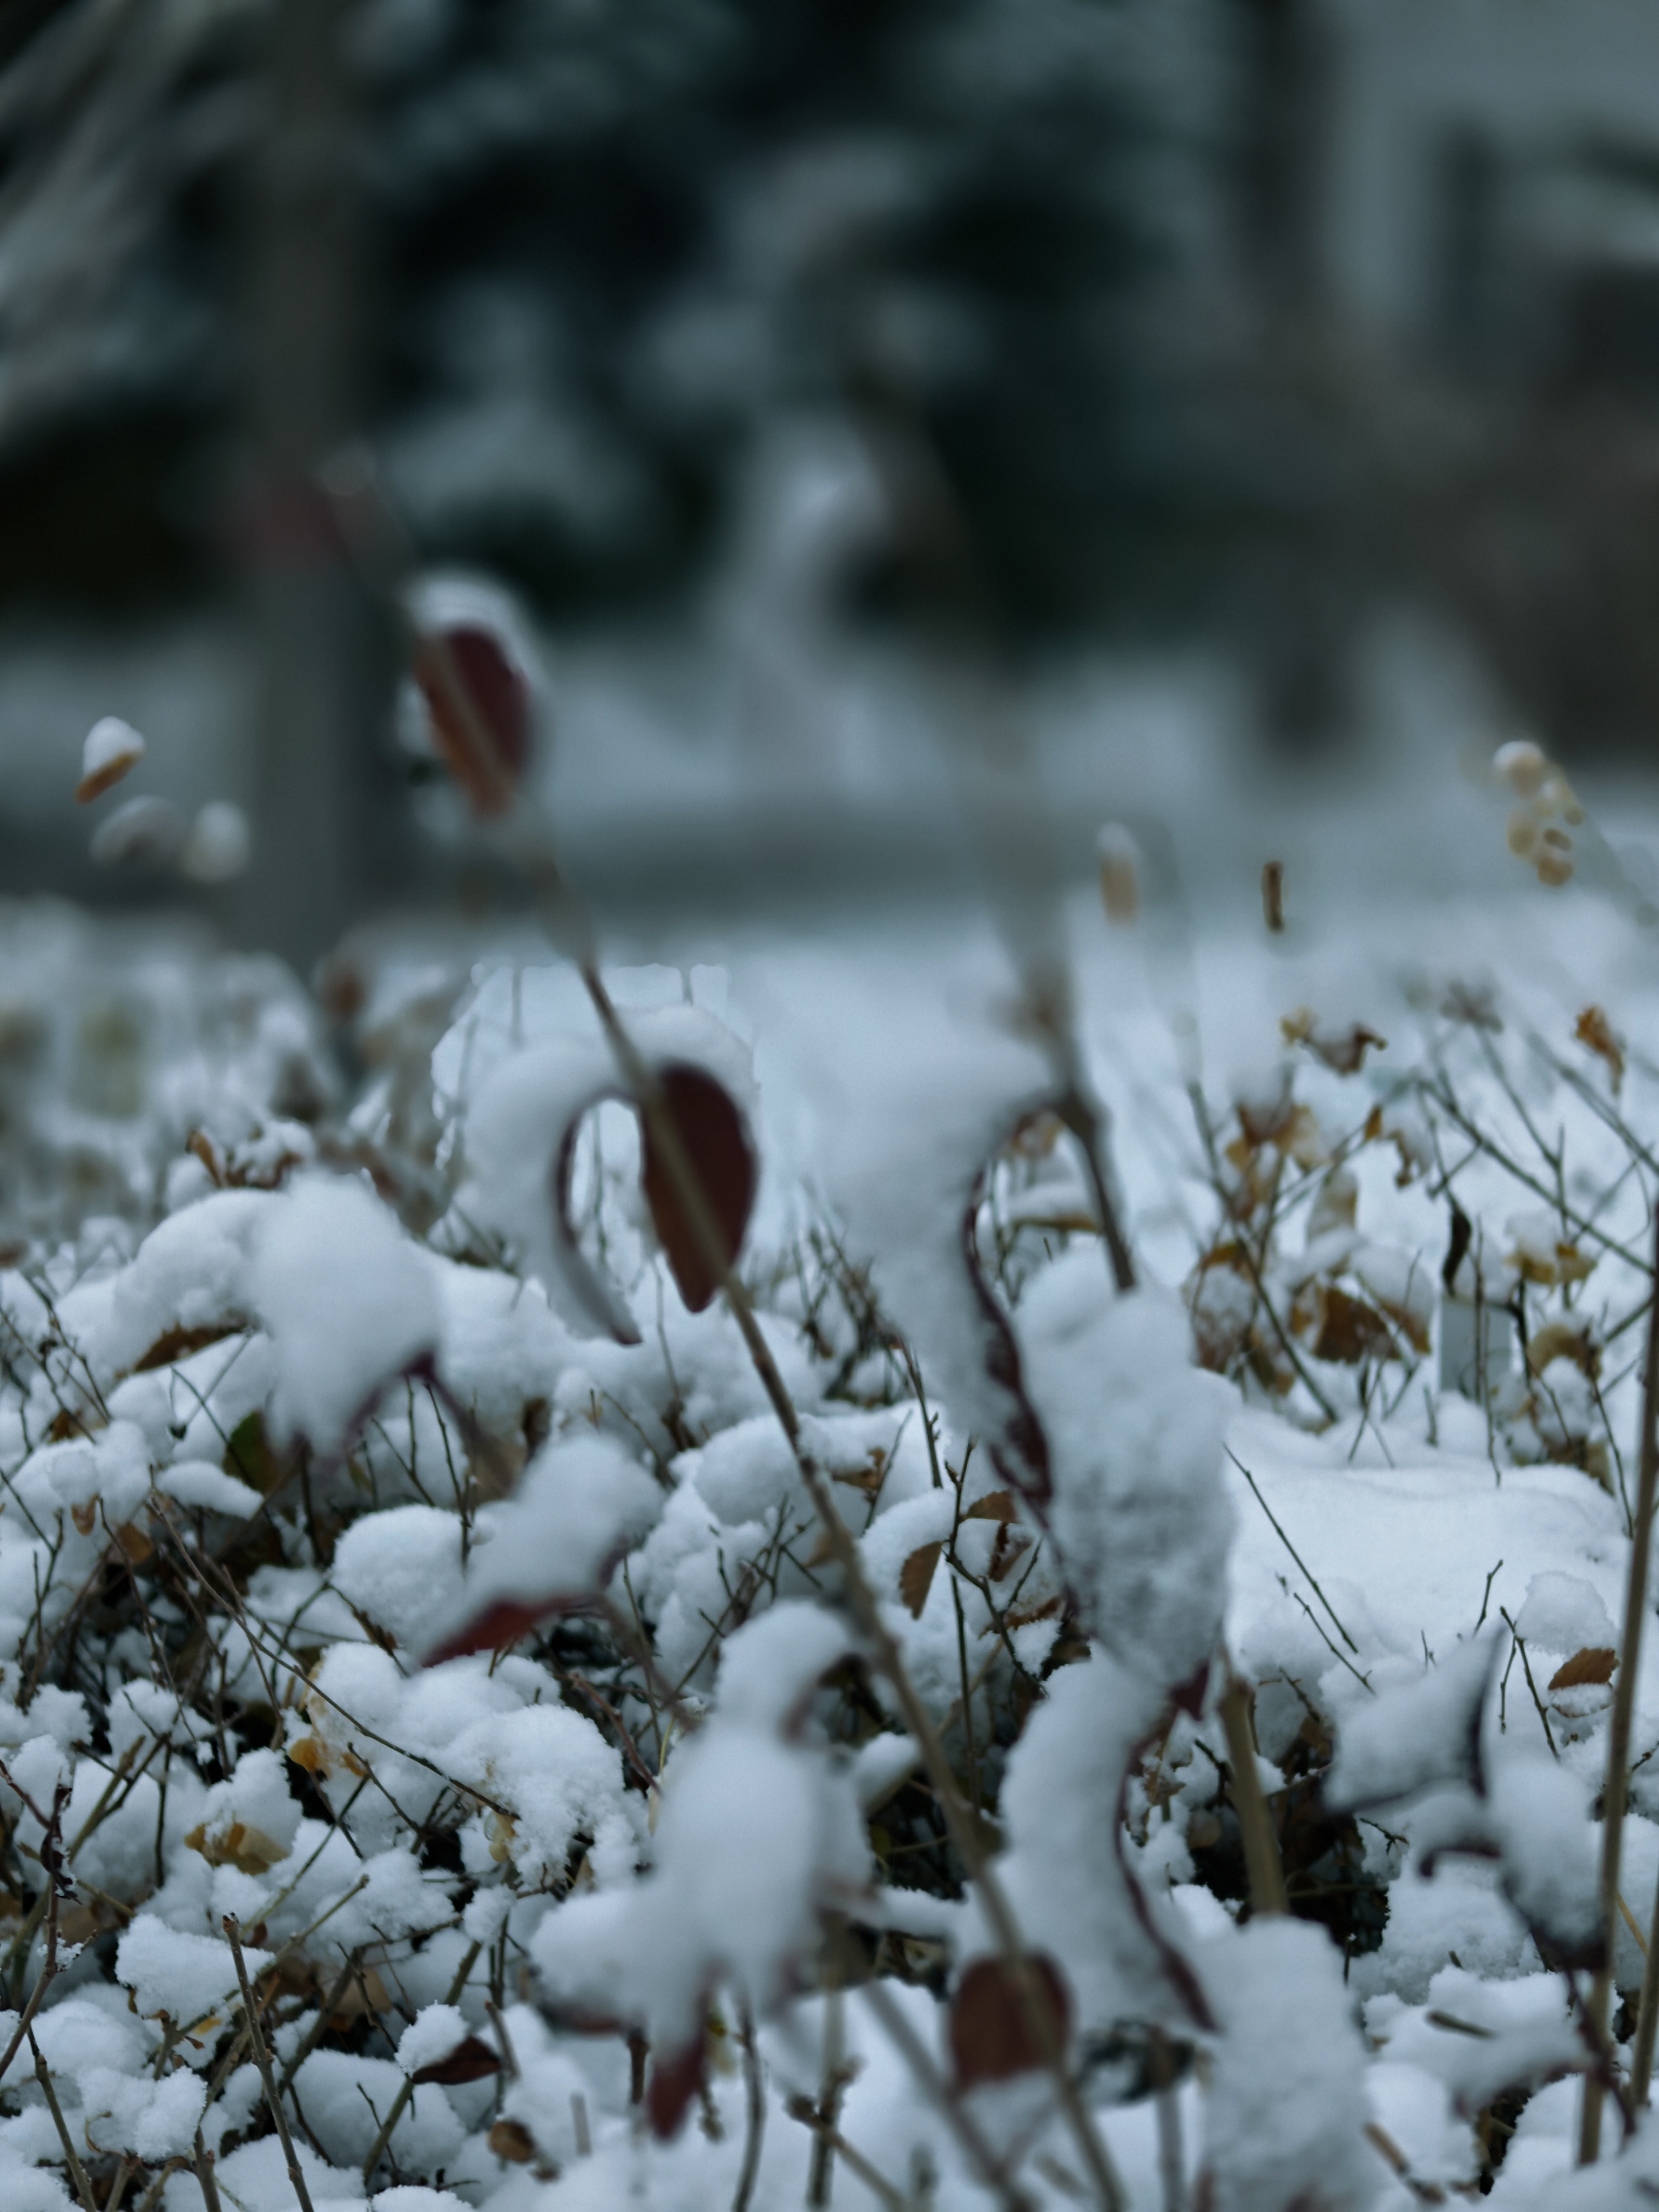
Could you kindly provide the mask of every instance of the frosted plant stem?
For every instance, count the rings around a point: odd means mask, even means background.
[[[842,1519],[830,1485],[802,1440],[799,1414],[763,1333],[746,1291],[728,1261],[711,1206],[653,1076],[627,1033],[592,957],[580,962],[582,978],[681,1207],[702,1262],[720,1288],[783,1431],[842,1576],[847,1603],[869,1646],[873,1663],[891,1686],[934,1787],[953,1844],[981,1900],[995,1942],[1006,1956],[1033,2036],[1055,2081],[1067,2124],[1104,2212],[1127,2212],[1125,2193],[1097,2126],[1066,2066],[1065,2051],[1012,1912],[990,1865],[976,1825],[928,1713],[906,1668],[863,1570],[855,1540]]]
[[[1228,1748],[1234,1809],[1238,1820],[1249,1883],[1252,1911],[1258,1917],[1286,1914],[1288,1902],[1278,1842],[1255,1763],[1256,1751],[1245,1686],[1228,1666],[1228,1684],[1218,1704]]]
[[[806,2203],[818,2212],[830,2203],[835,2150],[834,2137],[844,2081],[845,2041],[843,1980],[845,1929],[841,1915],[828,1915],[825,1922],[826,1961],[821,2087],[816,2118],[822,2124],[816,2136],[810,2163]]]
[[[52,2077],[31,2028],[27,2038],[34,2060],[34,2069],[61,2143],[66,2163],[77,2196],[85,2212],[99,2212],[84,2169],[78,2157],[58,2101]]]
[[[1606,2038],[1610,2007],[1613,1962],[1618,1932],[1621,1846],[1641,1638],[1648,1600],[1651,1533],[1659,1473],[1659,1298],[1650,1310],[1644,1388],[1637,1501],[1629,1562],[1621,1648],[1609,1732],[1601,1869],[1601,1896],[1607,1962],[1596,1974],[1589,2001],[1589,2016],[1598,2035]],[[1650,1967],[1644,1973],[1636,2051],[1632,2068],[1633,2102],[1644,2105],[1652,2057],[1656,1975]],[[1603,2087],[1596,2075],[1588,2075],[1584,2086],[1578,2152],[1580,2164],[1594,2163],[1599,2155]],[[1656,1209],[1655,1281],[1659,1283],[1659,1209]]]
[[[362,2173],[365,2187],[370,2183],[376,2164],[390,2142],[397,2123],[413,2096],[415,2083],[406,2075],[363,2164]],[[458,2006],[471,1973],[483,1949],[483,1943],[474,1942],[462,1958],[445,2002],[451,2006]]]
[[[0,2056],[0,2080],[3,2078],[27,2036],[32,2039],[32,2023],[58,1969],[58,1956],[59,1893],[57,1869],[47,1861],[46,1850],[61,1832],[62,1811],[68,1796],[67,1786],[60,1784],[43,1838],[41,1862],[47,1882],[43,1895],[46,1928],[45,1952],[41,1970],[3,2056]]]
[[[790,2116],[813,2133],[815,2155],[820,2147],[828,2153],[838,2153],[854,2176],[888,2212],[913,2212],[914,2200],[900,2193],[838,2130],[832,2123],[823,2118],[809,2099],[799,2094],[790,2099],[787,2108]],[[809,2204],[818,2202],[809,2196]]]
[[[744,2154],[731,2212],[748,2212],[757,2176],[764,2132],[766,2112],[764,2078],[753,2014],[746,1995],[738,1999],[746,2094],[746,2121]]]
[[[572,955],[624,1080],[638,1106],[704,1264],[720,1287],[787,1439],[842,1573],[848,1604],[898,1702],[936,1790],[952,1841],[982,1901],[999,1947],[1006,1954],[1033,2034],[1055,2080],[1067,2122],[1105,2212],[1124,2212],[1126,2196],[1091,2117],[1071,2077],[1042,1989],[1030,1967],[1017,1924],[988,1860],[944,1751],[862,1572],[854,1540],[842,1522],[829,1486],[801,1443],[799,1417],[743,1287],[728,1263],[711,1206],[654,1077],[635,1048],[600,975],[591,925],[556,863],[550,838],[539,825],[523,860],[551,939]],[[444,640],[436,640],[433,658],[438,678],[472,738],[486,774],[500,778],[503,801],[514,799],[465,679]],[[1103,1195],[1103,1228],[1114,1218],[1097,1145],[1085,1146]],[[1121,1287],[1124,1267],[1115,1249],[1114,1263]],[[1091,1126],[1097,1140],[1103,1135],[1097,1115]]]
[[[277,2088],[279,2097],[287,2094],[300,2069],[326,2029],[331,2015],[337,2011],[359,1967],[364,1946],[359,1946],[349,1953],[335,1983],[323,1998],[314,2021],[286,2067]]]
[[[222,1917],[222,1925],[231,1949],[241,1995],[252,2049],[285,2159],[289,2178],[301,2212],[313,2212],[313,2205],[272,2073],[270,2053],[258,2019],[258,2009],[250,1984],[241,1946],[240,1926],[234,1914]]]
[[[1158,2163],[1164,2212],[1186,2212],[1187,2197],[1178,2087],[1174,2054],[1164,2032],[1156,2027],[1152,2031],[1150,2073],[1154,2085],[1157,2125]]]
[[[207,2149],[199,2124],[195,2134],[195,2155],[193,2167],[203,2197],[205,2212],[222,2212],[214,2168],[215,2163],[214,2154]],[[139,2212],[149,2212],[166,2179],[165,2169],[153,2191],[146,2196]]]

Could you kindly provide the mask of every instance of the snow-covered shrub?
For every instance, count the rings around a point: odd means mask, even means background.
[[[1192,1133],[1157,1184],[1116,1103],[1139,1284],[1114,1288],[1091,1181],[1057,1115],[1042,1054],[989,1020],[872,1004],[847,975],[790,993],[699,969],[611,975],[621,1018],[715,1185],[755,1341],[720,1298],[616,1063],[565,969],[422,969],[389,967],[352,1017],[362,1087],[295,1125],[259,1120],[272,1066],[256,1024],[197,1115],[140,1115],[151,1191],[122,1235],[40,1234],[0,1276],[0,2186],[6,2206],[98,2202],[286,2207],[291,2151],[313,2203],[417,2212],[605,2205],[1098,2203],[1274,2212],[1404,2205],[1488,2185],[1498,2205],[1565,2204],[1586,1984],[1603,1938],[1595,1864],[1621,1600],[1644,1254],[1631,1060],[1622,1091],[1461,988],[1414,988],[1422,1049],[1296,1011],[1277,1037],[1294,1057],[1199,1110],[1172,1073],[1158,1099]],[[1659,1862],[1650,1644],[1638,1707],[1623,1895],[1643,1928]],[[1490,1340],[1473,1393],[1428,1377],[1466,1308]],[[1644,1966],[1628,1932],[1610,1962],[1626,2042]],[[1647,2131],[1584,2202],[1636,2203]],[[1284,1879],[1289,1918],[1262,1887],[1262,1851]]]

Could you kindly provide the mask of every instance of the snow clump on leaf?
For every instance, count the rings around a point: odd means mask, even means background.
[[[255,1256],[252,1298],[270,1334],[277,1358],[276,1411],[280,1424],[326,1453],[340,1449],[369,1412],[387,1384],[436,1347],[440,1334],[439,1305],[428,1257],[404,1237],[389,1211],[360,1183],[348,1179],[306,1176],[274,1200]]]
[[[679,2051],[699,2032],[700,2010],[718,1980],[731,1975],[762,2009],[781,1996],[793,1962],[815,1943],[819,1910],[851,1902],[867,1885],[870,1856],[850,1784],[815,1742],[800,1738],[801,1707],[819,1676],[847,1652],[847,1632],[833,1617],[809,1602],[788,1601],[733,1633],[725,1645],[714,1713],[670,1761],[657,1831],[655,1869],[634,1890],[573,1899],[544,1923],[532,1953],[549,1993],[637,2021],[664,2050]]]
[[[1097,1250],[1073,1249],[1036,1279],[1018,1310],[1019,1334],[1029,1389],[1049,1441],[1054,1490],[1050,1515],[1054,1540],[1085,1626],[1124,1667],[1166,1689],[1189,1682],[1208,1661],[1220,1626],[1233,1515],[1221,1479],[1224,1425],[1231,1395],[1225,1383],[1193,1366],[1189,1327],[1174,1296],[1149,1287],[1115,1295]]]

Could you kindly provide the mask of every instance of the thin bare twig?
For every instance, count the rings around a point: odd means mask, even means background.
[[[414,2094],[414,2081],[405,2075],[369,2153],[363,2162],[362,2172],[365,2185],[371,2182],[375,2166],[392,2138],[396,2125]],[[453,2006],[459,2003],[467,1981],[484,1947],[479,1942],[474,1942],[462,1958],[445,2002]]]
[[[231,1949],[242,1998],[250,2042],[301,2212],[313,2212],[313,2205],[272,2072],[270,2052],[262,2031],[241,1947],[239,1924],[234,1914],[222,1917],[222,1926]]]
[[[61,2142],[70,2177],[85,2212],[98,2212],[87,2176],[75,2148],[52,2079],[31,2027],[27,2032],[28,2043],[34,2059],[34,2070]]]

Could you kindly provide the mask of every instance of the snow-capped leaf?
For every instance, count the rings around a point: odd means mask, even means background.
[[[1610,1682],[1617,1663],[1617,1654],[1612,1648],[1586,1648],[1580,1650],[1560,1666],[1551,1679],[1547,1686],[1552,1691],[1586,1686],[1601,1686]]]
[[[416,2086],[431,2083],[447,2087],[460,2086],[494,2075],[501,2070],[502,2062],[499,2053],[481,2039],[469,2034],[446,2056],[419,2067],[409,2075]]]
[[[503,2118],[494,2123],[488,2132],[487,2146],[494,2155],[510,2164],[527,2164],[537,2156],[535,2140],[523,2124],[516,2120]]]
[[[1484,1705],[1492,1684],[1502,1638],[1491,1631],[1456,1648],[1412,1684],[1383,1692],[1348,1715],[1339,1733],[1336,1759],[1327,1779],[1325,1796],[1332,1809],[1346,1810],[1398,1802],[1447,1784],[1462,1784],[1478,1792],[1484,1788],[1480,1735]]]

